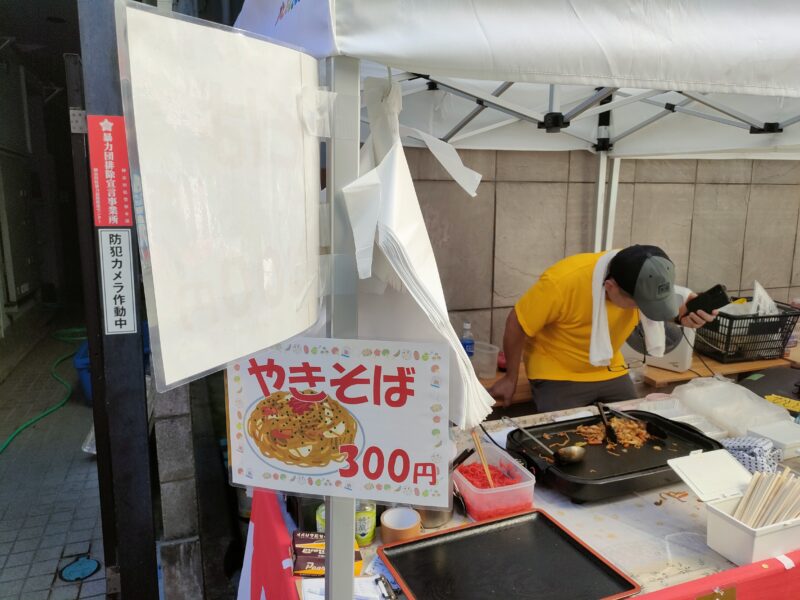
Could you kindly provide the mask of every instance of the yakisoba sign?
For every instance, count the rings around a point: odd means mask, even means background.
[[[446,507],[449,499],[448,462],[451,454],[448,433],[448,354],[444,344],[305,338],[294,340],[233,363],[227,369],[230,466],[233,483],[299,493],[355,497],[386,502],[399,502]]]

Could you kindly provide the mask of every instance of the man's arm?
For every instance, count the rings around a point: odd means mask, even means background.
[[[506,321],[503,343],[503,349],[506,359],[506,374],[493,385],[489,390],[490,395],[496,399],[501,401],[506,408],[510,405],[516,389],[520,364],[524,347],[527,337],[517,317],[516,310],[512,308]]]

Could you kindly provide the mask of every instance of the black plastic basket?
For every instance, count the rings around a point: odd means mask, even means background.
[[[695,350],[720,362],[725,363],[772,359],[782,357],[790,337],[800,317],[800,311],[787,304],[776,302],[780,314],[767,316],[751,315],[736,316],[720,313],[714,321],[697,330]]]

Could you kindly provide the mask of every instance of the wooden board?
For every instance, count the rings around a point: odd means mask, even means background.
[[[683,372],[674,372],[650,366],[646,367],[645,382],[657,388],[664,387],[668,385],[687,381],[699,377],[710,377],[714,374],[731,375],[754,372],[777,367],[792,365],[792,361],[783,358],[767,360],[750,361],[734,363],[721,363],[708,357],[701,359],[695,354],[693,358],[691,370]],[[709,368],[704,365],[703,361],[707,364]]]
[[[788,359],[776,359],[724,364],[707,357],[702,358],[715,373],[725,375],[734,375],[744,373],[749,373],[781,366],[792,366],[800,368],[800,345],[792,350]],[[703,364],[696,354],[693,358],[692,370],[697,372],[687,371],[680,373],[648,366],[645,375],[645,382],[649,385],[658,388],[677,383],[685,382],[700,376],[707,377],[714,375]],[[532,396],[524,365],[521,364],[519,371],[516,391],[512,399],[512,404],[531,401]],[[495,377],[479,380],[488,389],[506,373],[497,371]],[[501,406],[497,402],[494,406]]]

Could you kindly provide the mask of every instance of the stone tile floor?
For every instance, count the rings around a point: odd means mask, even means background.
[[[91,426],[93,413],[77,391],[65,406],[19,435],[0,457],[0,599],[51,600],[99,599],[105,597],[104,564],[94,576],[81,583],[66,583],[57,576],[60,569],[80,556],[89,555],[103,563],[103,550],[96,465],[94,458],[81,450],[81,445]],[[47,337],[41,340],[0,385],[0,444],[21,424],[63,398],[64,388],[49,375],[50,368],[56,359],[70,350],[70,345]],[[78,380],[70,359],[61,364],[58,373],[76,388]]]

